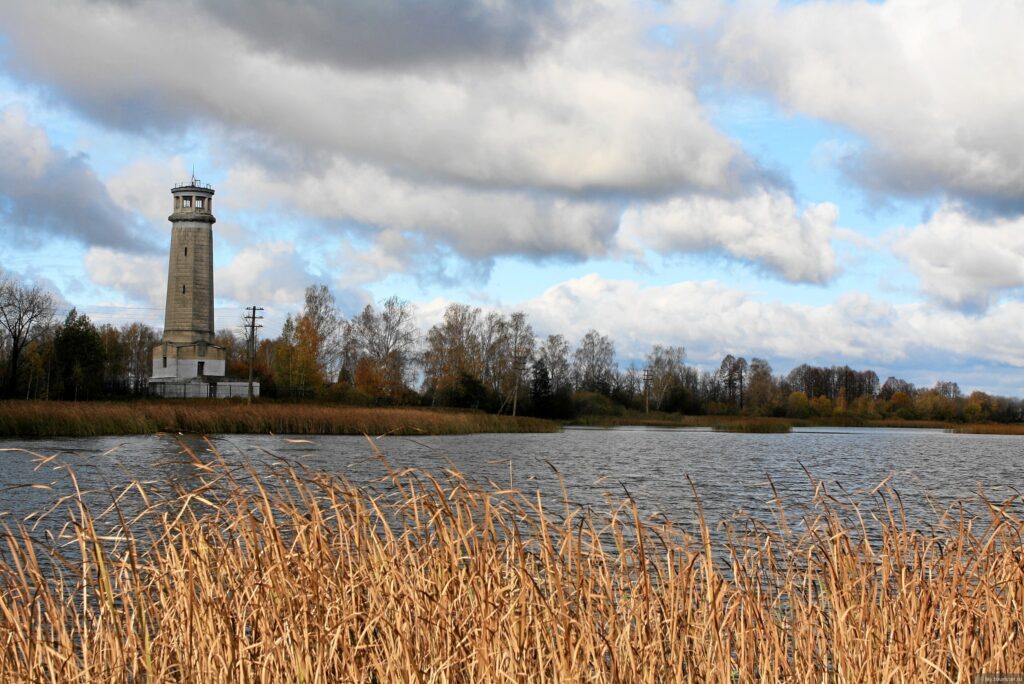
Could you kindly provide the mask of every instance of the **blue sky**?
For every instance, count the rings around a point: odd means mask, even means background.
[[[1020,396],[1024,370],[1021,289],[1024,284],[1024,101],[1024,50],[1017,36],[1024,10],[1015,2],[691,0],[685,3],[527,0],[349,3],[300,2],[286,10],[272,0],[0,2],[0,268],[46,285],[99,322],[142,320],[161,326],[171,186],[193,172],[216,187],[215,256],[218,328],[237,327],[243,306],[264,305],[271,335],[311,283],[327,284],[347,316],[394,293],[415,304],[424,331],[452,301],[527,314],[537,334],[563,333],[573,343],[592,327],[612,337],[623,365],[642,358],[653,344],[683,345],[691,363],[712,368],[724,354],[765,357],[779,373],[803,362],[870,368],[927,386],[941,379],[959,380],[963,388]]]

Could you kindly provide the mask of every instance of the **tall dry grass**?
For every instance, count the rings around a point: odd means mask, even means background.
[[[48,514],[66,516],[67,526],[50,540],[39,540],[28,527],[6,530],[0,565],[0,677],[3,681],[400,682],[598,681],[605,682],[969,682],[974,674],[1024,672],[1024,561],[1018,500],[988,504],[984,518],[945,517],[927,532],[908,529],[893,494],[880,491],[881,516],[871,524],[821,491],[807,526],[786,518],[781,506],[775,524],[756,526],[716,550],[706,527],[693,539],[667,521],[645,520],[628,500],[599,516],[525,492],[475,486],[453,471],[438,479],[416,471],[393,472],[380,491],[362,489],[335,477],[288,466],[264,475],[196,461],[206,483],[172,497],[154,497],[138,484],[119,494],[104,514],[95,513],[75,494]]]
[[[161,431],[207,434],[253,433],[363,435],[464,434],[486,432],[549,432],[558,430],[557,424],[534,418],[490,415],[482,412],[409,408],[376,408],[303,404],[258,403],[251,405],[225,400],[177,400],[179,401],[106,402],[0,401],[0,437],[35,437],[151,434]]]
[[[726,420],[713,425],[713,431],[740,433],[790,433],[793,427],[790,422],[771,418],[753,418],[738,418],[731,420]]]
[[[976,423],[970,424],[960,425],[950,428],[952,432],[966,434],[1008,435],[1024,435],[1024,424],[1015,423],[1011,424],[1003,423]]]

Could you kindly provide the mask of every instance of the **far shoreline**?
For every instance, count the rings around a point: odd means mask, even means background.
[[[736,415],[693,415],[629,412],[619,415],[587,415],[560,421],[532,417],[489,414],[479,410],[429,407],[372,407],[317,403],[284,403],[261,401],[248,405],[239,400],[158,400],[78,402],[31,400],[0,400],[0,438],[81,437],[154,434],[173,432],[208,434],[380,435],[460,435],[490,433],[552,433],[567,427],[617,428],[621,427],[704,428],[727,432],[780,433],[803,427],[935,429],[974,434],[1024,435],[1024,423],[962,423],[942,421],[890,419],[879,420],[861,419],[850,416],[823,418],[760,417]]]

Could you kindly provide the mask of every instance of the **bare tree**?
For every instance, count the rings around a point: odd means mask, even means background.
[[[781,404],[781,397],[772,375],[772,367],[766,360],[755,357],[751,359],[749,367],[749,376],[747,394],[747,404],[755,414],[765,415],[769,412],[774,404]]]
[[[498,396],[503,396],[503,384],[511,369],[512,361],[509,351],[509,328],[507,319],[497,312],[489,312],[484,318],[481,328],[481,342],[480,346],[482,354],[481,382],[493,393]]]
[[[539,346],[537,353],[537,359],[542,360],[547,373],[552,391],[556,392],[572,385],[571,369],[569,359],[569,344],[561,334],[554,334],[547,337]]]
[[[27,343],[41,330],[51,323],[55,310],[55,301],[53,295],[36,285],[27,285],[18,282],[8,275],[0,273],[0,327],[5,334],[9,355],[9,359],[4,386],[4,395],[13,396],[17,388],[19,366],[21,355]]]
[[[655,345],[652,350],[647,356],[647,363],[649,390],[656,410],[660,410],[665,399],[674,387],[682,381],[686,350],[682,347]]]
[[[614,360],[615,352],[613,342],[606,336],[602,335],[597,331],[592,329],[585,334],[573,357],[573,373],[576,389],[610,395],[617,372],[617,367]]]
[[[121,333],[127,356],[127,373],[132,393],[140,394],[151,372],[152,349],[159,343],[159,336],[153,328],[143,323],[137,322],[122,326]]]

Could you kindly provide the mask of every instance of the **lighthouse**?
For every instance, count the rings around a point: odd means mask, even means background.
[[[212,225],[216,222],[212,209],[215,190],[208,184],[203,184],[193,176],[188,182],[172,187],[173,211],[169,217],[172,227],[169,258],[164,329],[162,343],[153,349],[150,392],[162,396],[197,397],[217,396],[217,381],[225,375],[225,349],[214,344],[214,294]]]

